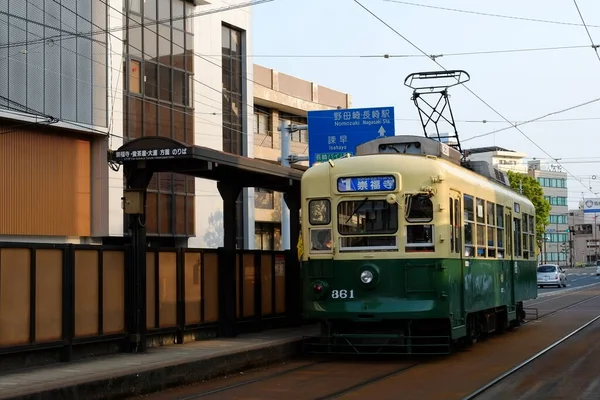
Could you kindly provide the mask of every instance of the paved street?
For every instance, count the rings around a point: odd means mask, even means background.
[[[552,287],[538,288],[539,294],[547,293],[569,289],[580,287],[595,283],[600,283],[600,276],[596,276],[595,272],[597,268],[593,267],[588,267],[584,268],[566,269],[567,279],[567,288],[560,288]]]

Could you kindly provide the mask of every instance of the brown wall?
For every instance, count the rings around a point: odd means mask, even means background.
[[[125,288],[125,273],[128,267],[124,249],[82,245],[41,245],[31,244],[26,247],[0,247],[0,348],[39,343],[48,343],[66,339],[70,332],[63,332],[63,319],[73,326],[74,337],[83,342],[102,335],[120,335],[126,333]],[[178,327],[178,302],[185,305],[184,325],[188,327],[216,323],[219,319],[218,253],[214,250],[186,249],[179,254],[176,250],[148,251],[146,259],[147,330]],[[236,254],[237,316],[241,318],[272,317],[286,313],[285,270],[282,252],[274,253],[243,251]],[[261,315],[256,315],[255,301],[259,295],[262,303]],[[65,289],[72,289],[73,304],[67,291],[67,308],[63,309]]]
[[[34,131],[19,130],[0,135],[0,235],[81,236],[91,236],[91,141],[70,136],[56,134],[55,131],[39,129]]]

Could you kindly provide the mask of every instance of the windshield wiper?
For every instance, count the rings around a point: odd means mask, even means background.
[[[346,221],[345,223],[347,224],[350,220],[365,204],[368,200],[370,198],[366,197],[365,197],[363,201],[358,205],[350,216]]]

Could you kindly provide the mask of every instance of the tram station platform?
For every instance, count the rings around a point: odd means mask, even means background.
[[[172,345],[150,348],[144,354],[119,354],[107,356],[100,356],[79,361],[63,363],[17,371],[0,376],[0,400],[57,400],[120,399],[165,389],[171,387],[188,384],[287,359],[299,353],[303,336],[316,334],[317,326],[310,326],[273,330],[241,335],[231,339],[214,339],[178,345]]]

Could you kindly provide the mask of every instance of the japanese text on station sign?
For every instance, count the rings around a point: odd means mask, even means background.
[[[339,192],[361,192],[384,191],[392,191],[396,189],[396,179],[392,176],[375,176],[373,177],[362,177],[338,178],[337,185]]]
[[[162,149],[145,150],[123,151],[116,151],[116,158],[160,158],[177,156],[186,155],[188,154],[188,148],[164,148]]]

